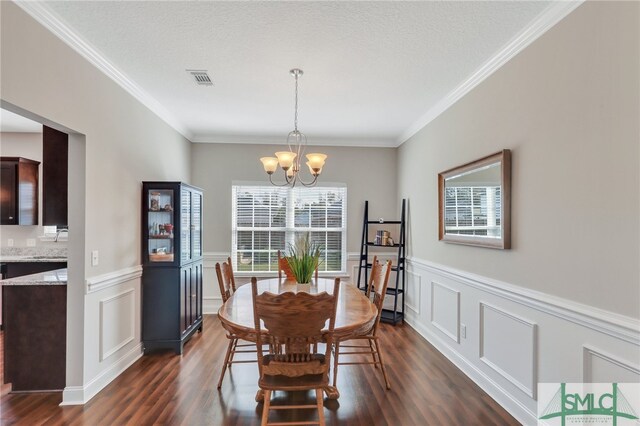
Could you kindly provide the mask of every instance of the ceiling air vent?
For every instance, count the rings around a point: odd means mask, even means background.
[[[196,83],[196,84],[206,86],[213,86],[213,83],[210,77],[207,72],[207,70],[185,70],[188,72],[192,75]]]

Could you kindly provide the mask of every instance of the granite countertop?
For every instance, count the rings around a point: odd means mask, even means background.
[[[0,281],[0,285],[5,286],[16,286],[39,285],[67,285],[67,268],[49,271],[28,275],[2,280]]]
[[[67,248],[36,247],[31,247],[27,248],[21,247],[0,247],[0,262],[67,262]]]
[[[8,256],[0,256],[0,262],[67,262],[67,257],[51,257],[43,255],[29,256],[31,255],[12,255]]]

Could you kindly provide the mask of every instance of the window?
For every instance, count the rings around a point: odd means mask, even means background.
[[[448,233],[467,235],[500,236],[501,214],[500,204],[501,197],[500,186],[486,187],[464,187],[447,187],[445,191],[445,226]]]
[[[232,190],[232,261],[237,272],[277,272],[277,251],[286,252],[297,236],[302,233],[309,233],[311,240],[319,244],[321,248],[321,263],[318,271],[332,273],[344,273],[346,269],[346,187],[283,188],[266,186],[233,185]]]

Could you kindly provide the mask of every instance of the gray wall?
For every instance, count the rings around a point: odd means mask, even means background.
[[[639,227],[639,117],[639,4],[634,2],[586,2],[575,11],[401,146],[398,153],[399,195],[410,199],[410,255],[441,264],[636,318],[640,317]],[[438,241],[437,173],[497,151],[510,148],[513,154],[512,249],[504,251],[448,244]]]
[[[233,181],[249,181],[270,185],[259,158],[266,156],[273,156],[275,152],[283,149],[283,145],[194,144],[192,148],[192,170],[193,184],[205,189],[204,252],[231,252],[231,187]],[[310,147],[308,151],[314,150],[328,155],[327,161],[319,180],[319,186],[324,182],[343,183],[347,184],[347,251],[351,252],[358,251],[361,239],[364,200],[369,200],[371,216],[391,218],[399,215],[399,206],[396,196],[396,179],[397,149],[390,148]],[[282,181],[281,171],[277,171],[274,180]],[[306,180],[310,176],[305,172]]]
[[[48,120],[73,131],[70,140],[70,199],[69,272],[67,326],[67,386],[69,393],[91,392],[110,380],[110,374],[122,367],[120,358],[133,359],[139,355],[140,329],[139,323],[140,279],[130,279],[100,292],[85,295],[86,279],[139,266],[141,262],[140,247],[140,215],[141,180],[190,180],[190,144],[187,140],[72,49],[11,2],[0,2],[1,14],[1,69],[0,94],[4,108],[15,111],[28,111],[28,117],[37,121]],[[105,323],[100,319],[101,302],[124,290],[133,290],[135,316],[123,315],[118,324]],[[133,326],[134,338],[107,359],[101,359],[99,336],[116,336]],[[90,250],[100,250],[99,266],[90,266]],[[99,384],[84,390],[84,385],[91,382]],[[76,147],[82,141],[85,147]],[[81,395],[72,399],[84,399]]]

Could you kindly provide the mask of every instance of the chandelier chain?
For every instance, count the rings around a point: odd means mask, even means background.
[[[296,72],[295,77],[295,103],[294,124],[294,130],[296,131],[298,130],[297,126],[298,122],[298,75]]]

